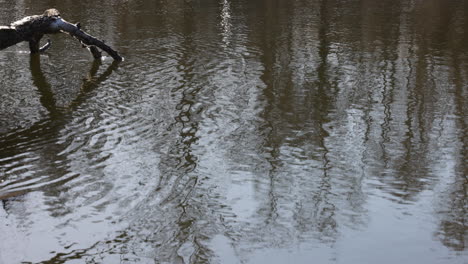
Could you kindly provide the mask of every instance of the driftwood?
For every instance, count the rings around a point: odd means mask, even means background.
[[[0,26],[0,50],[11,46],[23,41],[29,42],[29,46],[31,53],[35,53],[42,52],[48,49],[51,45],[50,40],[42,47],[40,47],[40,41],[45,34],[54,34],[62,32],[67,33],[77,39],[86,47],[90,50],[94,58],[100,58],[101,54],[100,49],[106,52],[116,61],[122,61],[123,59],[117,52],[100,40],[82,31],[80,23],[72,24],[61,18],[61,17],[57,9],[47,9],[43,15],[38,15],[26,17],[7,26]]]

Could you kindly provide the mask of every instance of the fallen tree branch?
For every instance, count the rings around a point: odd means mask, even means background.
[[[123,59],[118,53],[118,52],[114,50],[103,42],[88,34],[84,32],[80,29],[79,24],[72,24],[64,20],[59,17],[59,18],[54,21],[52,25],[54,27],[56,27],[62,31],[67,33],[79,40],[82,44],[89,46],[95,46],[101,49],[110,55],[115,60],[122,61]],[[90,49],[94,56],[93,48]]]
[[[102,56],[97,48],[101,49],[110,55],[115,61],[122,61],[123,59],[118,52],[113,49],[102,41],[82,31],[80,23],[72,24],[61,18],[61,17],[57,9],[50,9],[45,11],[43,15],[39,15],[26,17],[21,20],[15,22],[8,26],[0,26],[0,50],[16,44],[23,41],[29,42],[29,46],[31,53],[36,53],[46,51],[50,46],[50,39],[44,47],[40,48],[39,43],[44,34],[55,34],[61,32],[67,33],[77,39],[90,50],[94,58],[98,59]]]

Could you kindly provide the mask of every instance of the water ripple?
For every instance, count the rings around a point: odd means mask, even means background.
[[[397,1],[355,3],[343,1],[104,1],[92,9],[74,8],[77,3],[57,2],[57,6],[70,21],[81,21],[85,30],[102,37],[126,57],[124,63],[112,63],[109,58],[93,62],[85,50],[77,50],[77,40],[55,35],[53,49],[40,56],[29,56],[21,46],[0,52],[0,231],[7,239],[0,240],[0,261],[50,263],[73,261],[105,263],[126,262],[208,263],[229,262],[250,263],[294,261],[308,263],[312,258],[321,262],[401,262],[402,255],[407,262],[459,261],[464,248],[466,181],[464,161],[464,128],[466,68],[466,48],[463,41],[464,20],[461,1],[441,1],[434,12],[432,4]],[[13,18],[6,10],[44,10],[40,1],[10,1],[0,8],[5,18]],[[421,22],[423,16],[435,19]]]

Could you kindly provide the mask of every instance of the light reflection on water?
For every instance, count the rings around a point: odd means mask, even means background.
[[[68,36],[53,36],[53,46],[47,55],[36,57],[20,52],[24,45],[0,51],[0,200],[0,262],[67,263],[79,262],[116,263],[325,263],[463,263],[466,259],[467,184],[465,159],[467,58],[465,1],[321,1],[190,1],[103,1],[99,7],[82,0],[83,9],[66,2],[56,6],[67,21],[80,21],[85,29],[103,38],[127,58],[124,63],[95,62]],[[10,3],[0,9],[2,25],[27,14],[39,14],[52,5],[41,3]]]

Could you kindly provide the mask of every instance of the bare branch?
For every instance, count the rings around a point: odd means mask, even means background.
[[[92,36],[82,31],[79,23],[75,24],[70,23],[66,21],[61,18],[57,18],[53,23],[53,27],[57,27],[62,31],[69,34],[77,39],[87,46],[95,46],[101,49],[110,55],[113,59],[118,61],[122,61],[123,59],[118,53],[118,52],[114,50],[103,42]],[[97,53],[91,51],[93,55]]]
[[[50,39],[44,47],[40,48],[40,41],[44,34],[55,34],[61,32],[67,33],[77,39],[89,49],[94,58],[98,59],[101,58],[101,53],[97,48],[101,49],[110,55],[115,61],[122,61],[123,59],[118,52],[113,49],[102,41],[82,31],[80,23],[72,24],[62,19],[57,9],[47,9],[43,15],[39,15],[26,17],[7,26],[0,26],[0,50],[16,44],[23,41],[28,41],[31,53],[36,53],[46,51],[50,46]]]
[[[40,53],[44,52],[50,48],[51,44],[51,40],[49,39],[48,39],[46,44],[39,49],[39,52],[42,52]]]

